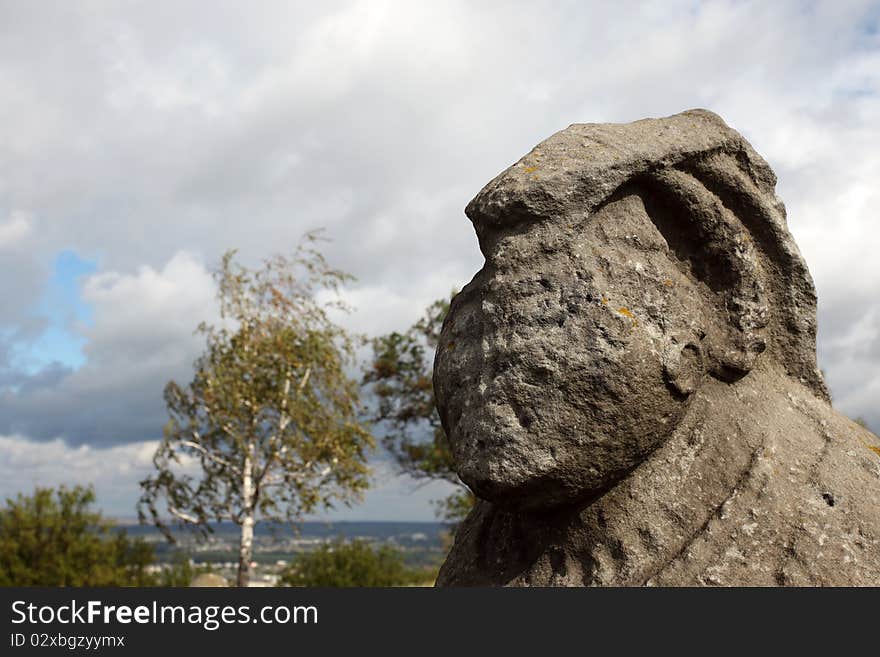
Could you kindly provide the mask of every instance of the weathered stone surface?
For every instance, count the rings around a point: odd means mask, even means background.
[[[875,436],[833,410],[815,358],[815,292],[808,270],[788,231],[771,169],[741,136],[710,111],[696,110],[663,119],[650,119],[624,125],[574,125],[552,136],[489,183],[466,208],[487,262],[452,303],[435,359],[434,390],[460,475],[482,499],[461,527],[438,580],[439,585],[733,585],[880,584],[880,444]]]

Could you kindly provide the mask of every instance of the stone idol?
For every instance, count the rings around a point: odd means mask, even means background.
[[[579,586],[599,585],[880,585],[880,440],[834,410],[816,360],[816,294],[808,269],[788,230],[784,206],[774,191],[776,175],[745,139],[710,111],[694,110],[670,117],[623,124],[576,124],[552,136],[489,183],[466,208],[486,263],[452,303],[435,357],[434,390],[459,474],[481,500],[460,527],[437,585]]]

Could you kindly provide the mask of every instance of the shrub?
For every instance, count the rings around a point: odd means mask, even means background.
[[[133,540],[90,508],[96,498],[91,488],[77,486],[72,488],[37,488],[32,496],[19,495],[14,499],[7,499],[5,508],[0,509],[0,586],[147,586],[155,583],[147,569],[156,560],[153,548],[141,540]]]
[[[302,587],[384,587],[408,585],[426,580],[425,574],[406,567],[402,554],[390,546],[372,547],[367,541],[359,540],[348,542],[337,539],[297,558],[280,576],[279,583],[283,585]]]

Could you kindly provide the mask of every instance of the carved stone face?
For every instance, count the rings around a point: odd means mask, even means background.
[[[688,397],[701,380],[706,346],[724,333],[718,319],[723,313],[710,289],[697,279],[664,238],[662,217],[655,216],[651,199],[635,188],[623,191],[588,218],[573,216],[517,224],[483,232],[481,247],[487,259],[484,267],[454,300],[443,328],[435,362],[435,387],[438,405],[461,478],[481,497],[501,505],[519,508],[542,508],[585,500],[603,491],[635,467],[670,435],[684,413]]]

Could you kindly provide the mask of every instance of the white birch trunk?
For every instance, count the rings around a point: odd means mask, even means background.
[[[253,454],[254,446],[253,442],[249,442],[247,447],[242,476],[242,503],[244,513],[241,526],[238,578],[237,584],[240,588],[249,586],[251,570],[250,566],[252,558],[255,519],[254,496],[254,461]]]

